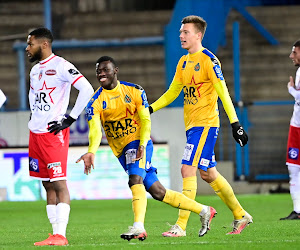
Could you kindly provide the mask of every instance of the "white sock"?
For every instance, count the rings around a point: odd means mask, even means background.
[[[202,217],[204,214],[208,212],[209,207],[205,205],[203,205],[203,209],[201,211],[199,215]]]
[[[56,207],[56,211],[57,229],[57,234],[64,235],[62,236],[66,237],[66,230],[69,218],[70,209],[70,205],[65,203],[58,203]]]
[[[46,207],[47,215],[49,220],[52,225],[53,233],[53,235],[56,234],[57,229],[56,212],[56,205],[47,205]]]
[[[300,167],[299,167],[288,165],[289,174],[290,180],[290,192],[293,203],[293,210],[298,213],[300,213]]]
[[[133,227],[138,228],[144,229],[144,224],[141,222],[134,222]]]

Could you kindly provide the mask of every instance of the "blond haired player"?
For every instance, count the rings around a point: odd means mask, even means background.
[[[172,82],[168,90],[156,101],[149,106],[150,113],[155,112],[168,105],[175,100],[182,90],[184,94],[184,118],[187,141],[182,160],[183,194],[190,198],[195,199],[197,187],[196,172],[199,168],[201,178],[207,182],[232,212],[234,217],[233,226],[233,230],[228,234],[239,234],[248,224],[252,222],[252,217],[242,207],[236,198],[230,185],[224,177],[217,171],[214,150],[215,143],[217,139],[220,124],[218,107],[217,103],[218,97],[220,98],[231,124],[232,128],[233,136],[238,143],[243,147],[247,142],[249,138],[239,122],[226,85],[222,72],[220,63],[216,56],[202,46],[202,40],[206,29],[207,23],[201,17],[195,16],[188,16],[183,18],[180,30],[180,36],[181,47],[187,50],[188,54],[181,57],[177,65],[176,72]],[[163,236],[170,237],[186,236],[186,227],[190,213],[187,211],[180,210],[178,219],[175,225],[173,225],[169,231],[163,233]]]

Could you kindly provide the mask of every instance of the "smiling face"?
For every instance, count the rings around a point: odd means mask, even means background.
[[[104,61],[100,63],[97,63],[96,66],[96,76],[100,84],[104,89],[108,89],[109,90],[115,88],[117,85],[117,79],[118,67],[115,67],[113,63],[109,61]]]
[[[297,47],[293,46],[292,51],[290,54],[290,56],[289,56],[292,60],[295,66],[300,66],[300,47]]]
[[[43,42],[42,39],[37,39],[33,36],[29,35],[27,39],[27,45],[26,49],[25,49],[30,62],[41,61],[42,59],[42,46]]]
[[[182,48],[188,50],[189,53],[194,53],[198,51],[202,46],[202,42],[201,44],[202,38],[202,33],[196,30],[195,25],[192,23],[184,23],[186,24],[182,24],[180,30],[180,36],[179,36]]]

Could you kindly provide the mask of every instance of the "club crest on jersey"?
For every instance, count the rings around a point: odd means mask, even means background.
[[[290,147],[288,151],[289,158],[293,160],[297,160],[299,155],[299,150],[298,148],[294,148]]]
[[[186,66],[186,61],[184,61],[182,67],[183,70]]]
[[[56,75],[56,70],[50,69],[51,70],[47,70],[45,73],[46,75],[53,76],[51,75]]]
[[[124,98],[124,100],[126,103],[130,103],[131,102],[131,98],[126,94]]]
[[[201,64],[197,63],[194,68],[195,71],[199,71],[200,69],[200,65]]]
[[[39,80],[41,80],[43,74],[43,70],[41,70],[39,74],[39,78],[38,76]]]

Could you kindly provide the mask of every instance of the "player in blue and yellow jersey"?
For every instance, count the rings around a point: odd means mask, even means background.
[[[147,99],[145,92],[139,85],[117,80],[118,68],[113,58],[105,56],[98,59],[96,66],[96,75],[101,86],[94,94],[86,108],[86,113],[89,126],[89,145],[88,152],[79,158],[77,162],[83,159],[85,168],[85,174],[91,173],[91,169],[94,165],[95,154],[101,142],[101,123],[105,133],[110,147],[126,172],[129,176],[129,186],[132,192],[132,204],[134,215],[134,222],[127,232],[121,234],[121,238],[129,240],[134,239],[144,240],[147,236],[144,226],[144,222],[147,204],[146,191],[148,191],[154,199],[164,202],[176,208],[182,209],[194,212],[199,215],[202,226],[199,232],[199,236],[203,236],[209,228],[209,225],[216,212],[214,208],[200,204],[180,193],[164,188],[157,178],[156,169],[152,166],[151,161],[153,150],[153,144],[150,138],[151,124],[150,116]]]
[[[201,17],[195,16],[188,16],[183,18],[180,30],[180,38],[181,46],[188,51],[187,55],[182,56],[178,63],[175,75],[169,89],[156,101],[149,106],[150,113],[154,112],[168,105],[175,100],[182,90],[184,94],[184,119],[186,131],[187,143],[183,154],[181,171],[183,179],[183,194],[190,198],[195,199],[197,187],[196,173],[198,167],[202,179],[209,183],[216,193],[230,209],[233,213],[234,218],[233,229],[229,234],[239,234],[248,224],[252,222],[252,218],[242,207],[236,198],[230,185],[224,177],[217,171],[214,151],[214,147],[217,139],[220,124],[217,100],[220,98],[232,126],[233,135],[236,141],[243,147],[248,141],[248,136],[241,126],[239,122],[226,85],[221,69],[220,63],[216,56],[202,46],[202,41],[207,25],[205,21]],[[163,233],[163,237],[186,236],[185,230],[190,213],[187,211],[180,210],[178,219],[175,225],[167,232]]]

